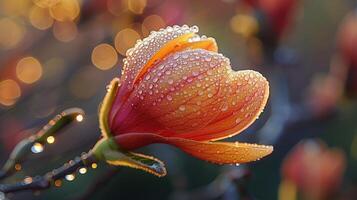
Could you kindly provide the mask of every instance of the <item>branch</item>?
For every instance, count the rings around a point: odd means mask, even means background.
[[[85,153],[81,156],[74,159],[65,164],[61,167],[53,170],[49,172],[42,176],[30,177],[25,178],[23,181],[11,184],[0,184],[0,192],[6,193],[12,193],[27,190],[43,190],[47,189],[51,187],[51,185],[56,184],[56,181],[64,178],[68,175],[74,175],[78,169],[82,168],[91,167],[96,161],[94,156],[90,151],[89,153]]]
[[[61,132],[59,131],[62,130],[74,121],[82,121],[83,119],[84,111],[79,108],[71,108],[65,110],[57,115],[46,124],[41,130],[34,134],[29,137],[22,140],[16,145],[5,164],[0,171],[0,179],[6,178],[11,175],[15,172],[21,167],[21,163],[28,157],[30,153],[39,153],[43,151],[44,146],[46,143],[50,144],[54,142],[55,138],[53,137]]]

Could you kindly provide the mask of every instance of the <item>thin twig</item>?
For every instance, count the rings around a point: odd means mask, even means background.
[[[20,141],[15,147],[11,153],[8,159],[0,171],[0,179],[3,179],[11,175],[16,172],[16,165],[20,165],[30,154],[35,144],[40,147],[42,152],[43,147],[46,143],[49,136],[53,137],[58,134],[66,127],[74,121],[80,121],[83,119],[84,111],[79,108],[71,108],[63,111],[48,122],[41,130],[34,134]]]
[[[65,164],[61,167],[53,170],[49,172],[42,176],[30,177],[24,179],[23,181],[11,184],[0,184],[0,192],[6,193],[13,193],[26,190],[44,190],[50,188],[52,184],[56,181],[64,178],[70,174],[74,174],[79,168],[84,167],[88,167],[92,164],[96,162],[94,155],[90,152],[86,153],[79,157],[79,156]]]

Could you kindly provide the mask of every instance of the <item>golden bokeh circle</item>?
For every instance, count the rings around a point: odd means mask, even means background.
[[[147,17],[146,17],[143,22],[142,27],[142,32],[144,36],[148,36],[150,32],[155,30],[156,31],[160,29],[160,28],[164,28],[166,25],[165,21],[158,15],[151,15]]]
[[[53,31],[54,37],[58,40],[62,42],[69,42],[75,39],[77,35],[78,31],[77,26],[74,22],[71,21],[61,22],[58,21],[54,23],[53,27]]]
[[[147,0],[127,0],[127,6],[129,10],[135,14],[142,14],[147,4]]]
[[[10,106],[14,104],[18,99],[21,95],[21,90],[17,82],[11,79],[7,79],[7,80],[0,81],[0,104],[1,104],[5,106]]]
[[[62,0],[33,0],[33,3],[39,7],[44,8],[48,8],[53,6],[60,2]]]
[[[246,38],[251,36],[255,34],[259,31],[259,25],[257,21],[253,16],[242,14],[237,14],[231,19],[230,24],[231,28],[234,32],[239,34]]]
[[[20,43],[24,36],[25,30],[22,25],[18,23],[11,19],[7,18],[2,18],[4,19],[0,19],[0,47],[5,48],[10,48],[14,47],[18,44]]]
[[[107,70],[111,68],[116,64],[118,60],[118,56],[116,51],[115,50],[111,45],[104,43],[98,45],[93,49],[91,57],[92,63],[98,68],[102,70]]]
[[[128,28],[126,28],[117,33],[114,40],[116,50],[122,55],[125,55],[127,50],[135,45],[136,41],[141,38],[140,37],[140,36],[135,30]]]
[[[30,9],[29,17],[30,23],[36,28],[41,30],[45,30],[51,27],[53,23],[53,18],[51,17],[48,9],[37,7],[39,6],[33,6],[31,10]]]
[[[18,79],[23,82],[27,84],[31,84],[37,81],[41,78],[42,74],[42,68],[41,64],[36,58],[32,57],[24,57],[17,63],[16,68],[16,74]]]
[[[61,0],[61,1],[54,5],[49,8],[50,14],[52,17],[58,21],[62,21],[60,22],[67,21],[72,21],[77,18],[80,12],[80,6],[78,1],[76,0]]]

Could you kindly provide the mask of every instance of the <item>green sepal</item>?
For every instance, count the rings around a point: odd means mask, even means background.
[[[99,123],[100,127],[103,137],[107,138],[111,137],[111,134],[108,122],[108,118],[113,102],[114,102],[117,91],[118,90],[120,85],[119,80],[118,78],[114,78],[107,87],[107,92],[100,106],[99,111]]]
[[[99,141],[94,147],[92,151],[95,156],[98,160],[102,160],[112,165],[119,166],[124,166],[142,170],[153,174],[160,177],[165,176],[167,172],[163,162],[156,158],[151,156],[141,154],[128,151],[121,150],[115,142],[113,138],[104,138]]]

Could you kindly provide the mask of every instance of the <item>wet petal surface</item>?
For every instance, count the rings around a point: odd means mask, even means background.
[[[207,161],[218,164],[239,164],[258,160],[268,155],[273,152],[273,147],[271,146],[244,143],[232,142],[204,142],[196,141],[188,139],[173,137],[165,137],[158,135],[147,133],[129,133],[122,135],[116,136],[115,140],[121,148],[128,149],[133,149],[153,143],[163,143],[172,145],[199,159]]]
[[[181,51],[169,56],[163,61],[149,71],[143,78],[121,109],[116,115],[111,117],[114,119],[111,128],[115,133],[119,134],[127,132],[148,132],[157,133],[167,136],[174,136],[203,141],[220,139],[231,136],[240,132],[250,125],[259,116],[265,105],[268,97],[269,89],[268,83],[264,77],[258,73],[250,70],[235,72],[231,70],[229,60],[222,55],[217,53],[199,49]]]

